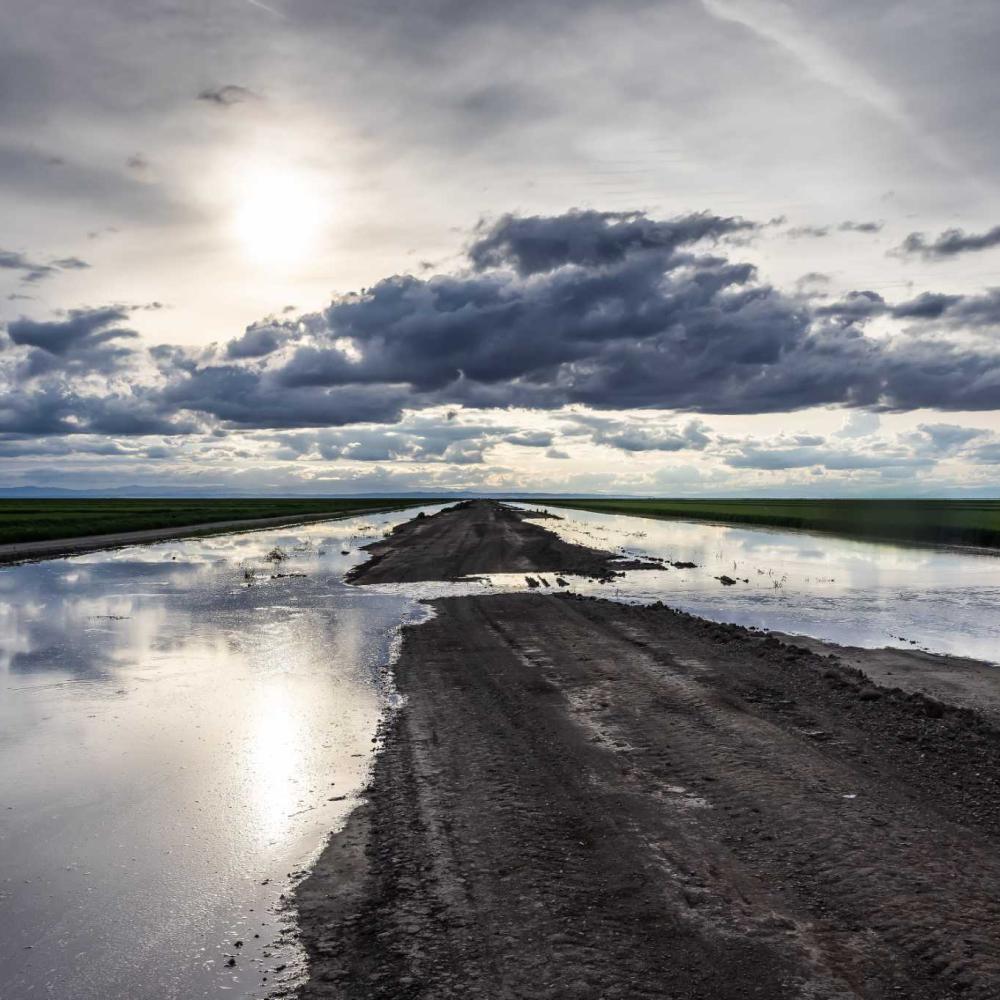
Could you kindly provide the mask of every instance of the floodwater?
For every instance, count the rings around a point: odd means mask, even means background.
[[[674,562],[694,562],[695,568],[632,571],[608,585],[568,576],[571,590],[629,601],[663,603],[714,620],[809,636],[846,645],[919,649],[995,662],[1000,660],[1000,556],[980,552],[912,547],[799,532],[593,513],[535,504],[513,504],[523,509],[545,510],[560,517],[537,522],[570,541],[620,553],[624,557],[657,557]],[[528,589],[523,574],[494,574],[486,581],[462,585],[435,584],[421,588],[421,596],[477,591]],[[413,585],[374,588],[384,593],[417,594]],[[553,574],[542,574],[550,588],[539,587],[538,594],[560,589]],[[725,575],[738,582],[725,586],[718,578]]]
[[[283,898],[317,855],[329,831],[340,827],[365,781],[378,722],[395,698],[387,671],[400,624],[426,617],[418,599],[452,592],[528,589],[523,575],[499,575],[471,583],[348,587],[343,572],[365,557],[358,547],[418,512],[414,509],[393,514],[132,548],[0,568],[0,997],[76,1000],[154,1000],[286,996],[303,974],[303,960]],[[630,572],[607,586],[571,576],[569,589],[632,601],[660,601],[707,617],[864,646],[892,645],[997,660],[1000,647],[1000,559],[988,555],[860,542],[800,533],[548,509],[562,518],[541,523],[569,539],[620,553],[696,563],[694,568]],[[560,589],[551,573],[539,593]],[[277,546],[288,558],[267,560]]]
[[[345,569],[366,557],[357,548],[417,511],[400,512],[290,528],[144,546],[0,568],[0,997],[120,1000],[283,995],[302,973],[302,957],[281,898],[319,852],[329,831],[341,825],[365,779],[379,718],[394,696],[385,671],[400,624],[427,614],[408,598],[371,593],[343,584]],[[265,558],[277,546],[289,555],[278,562]]]
[[[546,509],[564,519],[539,522],[572,540],[630,554],[697,563],[697,568],[631,573],[611,587],[593,586],[592,591],[617,591],[622,599],[657,600],[710,619],[810,636],[847,645],[914,648],[996,662],[1000,657],[1000,557],[990,554],[859,541],[809,533],[579,512],[552,507]],[[726,587],[716,578],[725,575],[739,582]]]

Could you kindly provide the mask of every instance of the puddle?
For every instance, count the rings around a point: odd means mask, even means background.
[[[400,624],[425,618],[428,610],[405,597],[369,593],[341,582],[346,569],[367,557],[358,548],[416,510],[302,526],[137,547],[0,568],[0,997],[119,998],[261,997],[294,984],[302,970],[302,957],[283,898],[320,851],[328,832],[341,826],[366,779],[377,721],[398,698],[381,667],[392,658]]]

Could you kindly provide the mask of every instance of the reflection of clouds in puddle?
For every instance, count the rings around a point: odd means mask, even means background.
[[[200,996],[220,989],[221,961],[210,971],[178,963],[177,956],[218,953],[222,942],[245,938],[241,962],[269,941],[273,907],[289,885],[285,875],[314,858],[329,830],[343,821],[367,772],[375,726],[391,694],[377,668],[387,661],[396,626],[424,614],[407,600],[362,591],[342,583],[343,570],[368,557],[358,549],[384,527],[359,530],[346,521],[118,550],[0,568],[0,800],[6,805],[5,860],[27,880],[8,893],[0,938],[0,994],[22,996],[31,980],[18,978],[32,955],[23,946],[88,952],[86,978],[68,962],[52,969],[51,989],[77,1000],[142,993],[151,980],[163,984],[170,995]],[[307,575],[246,585],[238,566],[246,560],[271,568],[263,557],[276,544],[290,551],[285,568]],[[84,887],[59,859],[70,857],[93,875]],[[295,961],[289,947],[281,946],[267,965]]]
[[[540,522],[567,540],[637,556],[697,562],[696,569],[630,572],[607,587],[573,578],[574,591],[642,602],[660,601],[709,618],[807,635],[842,643],[868,646],[899,645],[996,661],[1000,644],[1000,622],[994,610],[1000,601],[1000,559],[992,555],[860,541],[773,529],[734,527],[706,523],[634,518],[549,507],[562,519]],[[723,588],[717,578],[725,573],[741,579],[737,585]],[[526,589],[496,577],[492,578],[507,589]]]

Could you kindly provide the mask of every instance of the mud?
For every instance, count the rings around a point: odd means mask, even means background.
[[[617,560],[613,553],[567,542],[534,521],[542,518],[535,512],[518,510],[492,501],[466,501],[429,516],[415,518],[398,526],[388,537],[365,546],[372,558],[354,569],[347,579],[363,584],[449,580],[491,572],[564,572],[609,580],[614,573],[636,568],[659,568],[659,564]]]

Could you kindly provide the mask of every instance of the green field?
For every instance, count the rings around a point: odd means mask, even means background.
[[[222,521],[321,514],[341,516],[347,513],[398,509],[428,502],[399,499],[344,499],[325,500],[269,499],[0,499],[0,544],[49,540],[136,530],[184,527]]]
[[[830,533],[864,539],[930,544],[1000,548],[1000,500],[881,500],[657,499],[545,500],[553,506],[664,519],[699,520]]]

